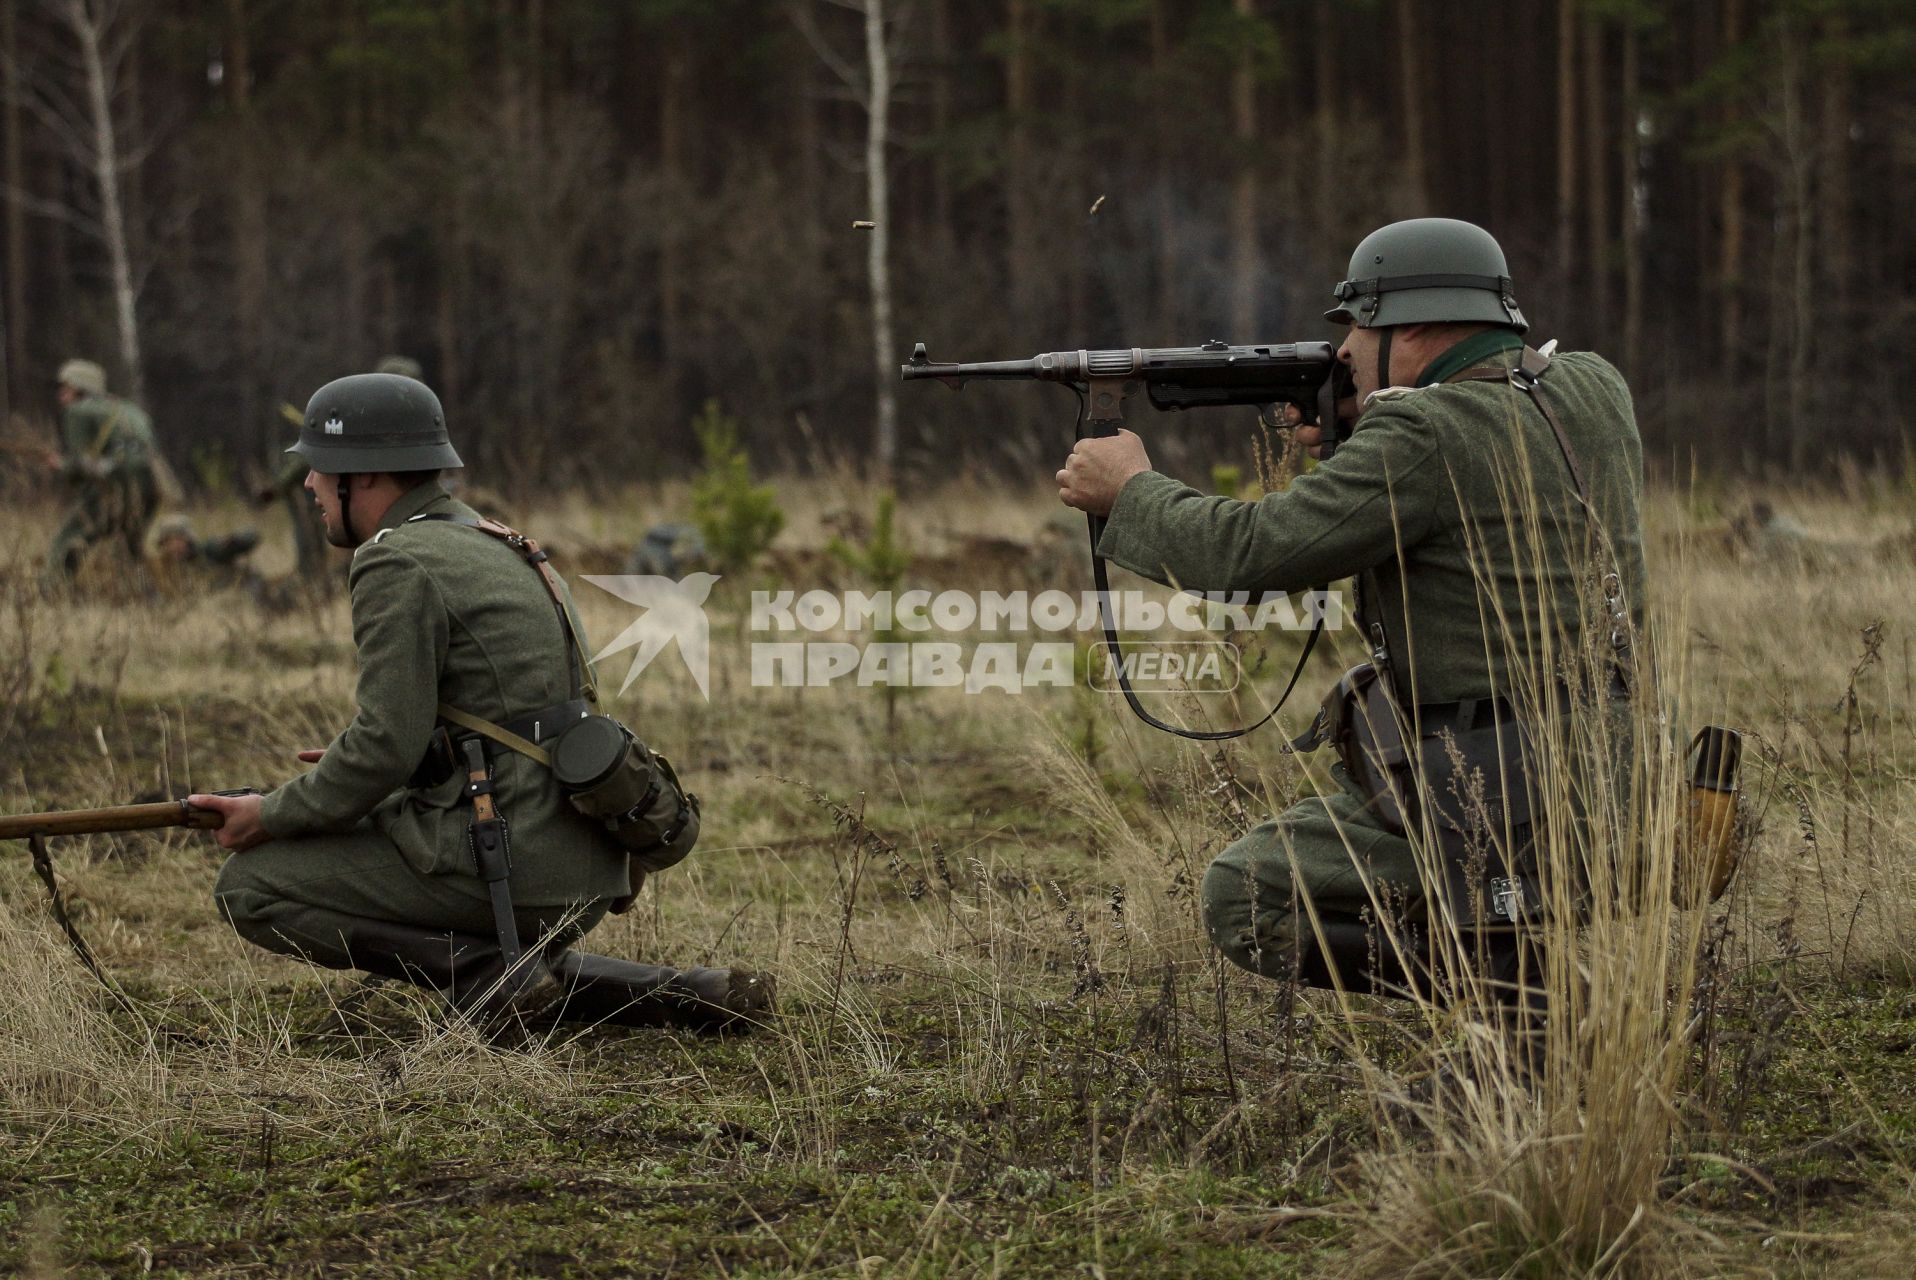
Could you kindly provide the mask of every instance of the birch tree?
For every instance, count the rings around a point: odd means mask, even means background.
[[[889,269],[890,221],[889,152],[895,64],[901,22],[887,17],[886,0],[831,0],[832,5],[862,15],[862,65],[843,55],[816,22],[811,5],[800,3],[790,10],[801,31],[865,115],[867,124],[863,164],[867,189],[868,272],[875,402],[874,473],[880,484],[890,484],[897,460],[897,352],[894,332],[892,287]],[[896,5],[893,12],[900,17],[908,5]]]
[[[127,75],[143,12],[140,0],[35,0],[62,39],[48,42],[47,56],[30,62],[20,57],[9,69],[8,82],[21,107],[34,117],[65,158],[88,177],[87,198],[77,204],[48,200],[11,186],[8,194],[18,205],[36,213],[61,220],[97,241],[107,259],[120,355],[132,397],[143,400],[145,378],[137,306],[146,273],[132,253],[123,187],[126,178],[143,163],[150,149],[130,137],[124,122]]]

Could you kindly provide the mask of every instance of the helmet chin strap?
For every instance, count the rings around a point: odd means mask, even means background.
[[[1384,389],[1392,385],[1390,377],[1391,355],[1395,326],[1386,326],[1382,328],[1378,359],[1377,372],[1378,390]]]
[[[336,491],[339,505],[342,532],[347,547],[356,547],[360,541],[354,534],[351,527],[349,475],[342,474],[337,477],[337,487]]]

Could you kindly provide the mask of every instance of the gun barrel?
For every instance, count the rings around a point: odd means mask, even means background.
[[[24,839],[38,837],[153,830],[177,827],[205,830],[218,829],[223,823],[223,815],[216,810],[195,808],[182,800],[81,810],[61,811],[0,817],[0,839]]]
[[[1318,387],[1330,377],[1336,362],[1332,346],[1324,342],[1273,343],[1237,346],[1215,341],[1200,346],[1177,348],[1122,348],[1045,352],[1030,359],[963,363],[932,362],[923,343],[917,344],[910,360],[901,367],[902,380],[937,379],[955,386],[969,380],[1040,380],[1081,384],[1100,379],[1137,379],[1160,390],[1153,397],[1160,407],[1186,407],[1200,403],[1254,403],[1290,397]]]
[[[1031,359],[964,363],[938,363],[916,359],[901,366],[902,380],[935,379],[957,382],[977,379],[992,380],[1011,380],[1041,378],[1046,375],[1039,370],[1039,361]]]

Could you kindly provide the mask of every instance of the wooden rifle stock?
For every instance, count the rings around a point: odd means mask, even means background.
[[[223,824],[223,815],[217,811],[195,807],[181,799],[158,802],[81,810],[61,811],[0,817],[0,839],[13,839],[181,828],[208,830],[219,829]],[[250,788],[212,793],[224,796],[255,794]]]

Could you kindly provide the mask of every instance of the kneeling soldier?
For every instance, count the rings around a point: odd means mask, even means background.
[[[569,732],[584,727],[617,737],[623,729],[597,714],[589,651],[563,585],[532,541],[479,518],[440,488],[440,470],[461,467],[436,396],[423,383],[391,373],[343,377],[321,388],[307,405],[296,453],[311,467],[305,484],[323,514],[328,542],[353,551],[350,598],[359,673],[356,716],[327,749],[300,753],[315,768],[265,796],[194,796],[191,802],[225,814],[218,842],[234,852],[219,873],[215,899],[241,935],[269,950],[432,986],[481,1021],[552,1017],[633,1024],[722,1025],[768,1011],[770,979],[736,969],[668,969],[578,954],[567,948],[636,890],[645,872],[683,856],[685,813],[650,863],[614,822],[587,816],[562,789],[558,772]],[[669,767],[631,740],[633,754],[670,776]]]
[[[1226,848],[1207,870],[1201,898],[1212,942],[1235,964],[1263,975],[1370,992],[1445,997],[1450,977],[1432,972],[1431,925],[1448,914],[1467,929],[1479,974],[1506,1001],[1532,1004],[1540,879],[1574,877],[1575,869],[1536,866],[1534,784],[1518,696],[1566,678],[1552,666],[1564,655],[1592,654],[1580,693],[1615,717],[1629,691],[1629,638],[1641,616],[1644,578],[1641,526],[1642,452],[1628,387],[1616,369],[1594,353],[1548,354],[1527,348],[1503,252],[1487,231],[1452,219],[1420,219],[1380,228],[1359,245],[1327,319],[1349,326],[1338,357],[1350,370],[1361,408],[1348,442],[1286,489],[1253,503],[1205,495],[1156,471],[1133,433],[1081,440],[1057,479],[1065,503],[1109,518],[1098,551],[1137,573],[1197,591],[1296,591],[1354,576],[1372,663],[1351,673],[1300,747],[1337,746],[1336,789],[1291,807]],[[1320,452],[1321,427],[1301,427],[1299,441]],[[1608,623],[1608,637],[1584,634],[1593,615]]]

